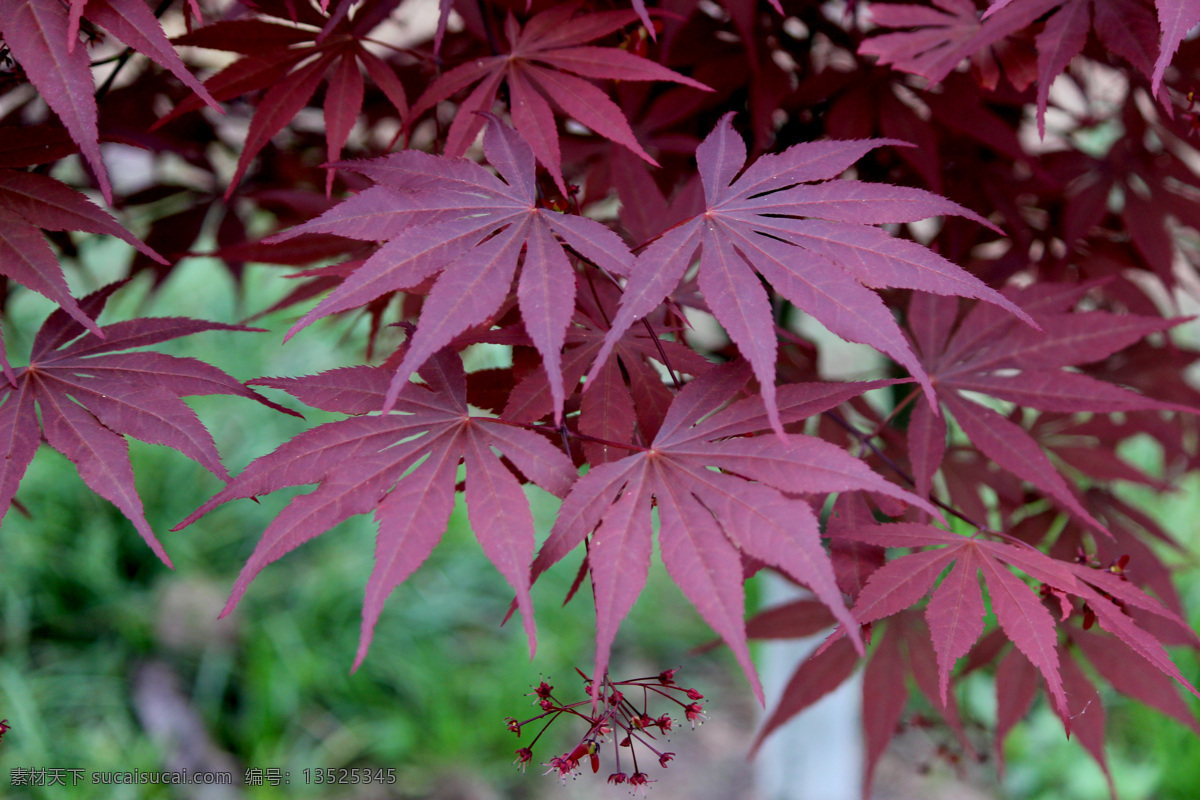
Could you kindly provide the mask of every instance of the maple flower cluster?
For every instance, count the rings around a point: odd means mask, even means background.
[[[704,696],[695,689],[678,686],[673,679],[679,668],[672,668],[652,676],[612,682],[607,673],[599,686],[583,672],[576,670],[583,679],[586,699],[564,704],[554,696],[554,687],[543,680],[529,693],[542,712],[521,722],[512,717],[506,719],[508,729],[520,736],[523,728],[545,719],[540,729],[527,746],[517,749],[514,762],[523,772],[533,759],[533,747],[555,720],[566,715],[586,722],[586,730],[574,748],[545,762],[546,774],[555,774],[565,783],[566,778],[580,773],[580,763],[587,762],[594,774],[600,770],[599,752],[605,743],[613,744],[615,771],[606,778],[609,784],[626,784],[643,790],[652,781],[639,765],[638,748],[643,748],[643,762],[652,757],[665,769],[676,754],[662,750],[658,737],[669,734],[676,722],[669,712],[656,715],[649,713],[650,700],[662,700],[675,704],[692,727],[706,718],[701,701]],[[622,767],[623,750],[633,772],[626,773]]]

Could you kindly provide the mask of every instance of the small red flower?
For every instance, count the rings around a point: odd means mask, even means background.
[[[612,740],[616,746],[630,749],[635,772],[629,774],[619,771],[620,761],[618,750],[617,770],[608,776],[608,783],[635,786],[645,794],[645,787],[652,782],[647,774],[638,770],[638,745],[651,752],[641,754],[643,758],[657,758],[662,769],[675,759],[675,753],[660,751],[647,741],[658,737],[654,729],[664,736],[674,729],[676,720],[669,712],[656,716],[650,713],[649,703],[660,696],[683,708],[685,716],[694,728],[697,722],[706,718],[700,701],[704,697],[697,690],[674,685],[677,668],[664,671],[657,676],[614,681],[606,675],[596,682],[577,669],[584,682],[583,689],[593,702],[582,701],[566,703],[552,696],[553,687],[543,680],[530,693],[545,712],[523,722],[512,717],[505,718],[508,729],[520,735],[521,729],[538,720],[545,720],[529,744],[534,745],[555,719],[577,719],[588,724],[585,734],[572,749],[544,763],[547,775],[557,775],[564,783],[567,776],[577,777],[586,761],[594,774],[600,771],[600,743]],[[531,747],[517,750],[515,763],[523,769],[532,759]],[[627,694],[632,687],[640,700],[636,703],[628,699]],[[683,695],[692,702],[684,706]]]
[[[545,774],[549,774],[557,771],[560,778],[565,784],[565,778],[578,768],[578,760],[567,756],[563,757],[554,757],[547,765],[549,768]]]

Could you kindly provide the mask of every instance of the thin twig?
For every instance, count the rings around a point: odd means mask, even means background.
[[[118,74],[136,51],[131,47],[127,47],[116,59],[116,64],[101,86],[96,90],[94,97],[96,101],[103,99],[110,90]],[[154,11],[155,18],[160,18],[170,6],[172,0],[162,0],[159,5]]]
[[[823,412],[825,416],[833,421],[852,435],[880,459],[883,464],[892,470],[912,487],[916,486],[915,479],[902,467],[889,456],[882,452],[871,440],[868,436],[849,423],[836,411],[830,410]],[[987,526],[979,523],[961,511],[931,495],[929,500],[938,508],[957,517],[968,524],[982,531],[990,533],[998,533]]]

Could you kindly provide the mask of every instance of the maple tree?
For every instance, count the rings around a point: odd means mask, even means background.
[[[1200,2],[1168,0],[945,0],[852,2],[440,0],[435,28],[415,36],[392,22],[413,0],[164,0],[0,0],[0,268],[6,301],[32,290],[58,306],[35,334],[25,367],[0,349],[0,513],[20,506],[19,484],[41,441],[68,457],[88,487],[115,505],[168,566],[137,494],[125,436],[177,449],[228,484],[178,528],[225,504],[316,483],[277,512],[232,589],[227,614],[269,564],[352,515],[373,514],[379,527],[354,668],[365,659],[385,600],[437,547],[460,491],[482,550],[512,587],[532,652],[537,645],[530,585],[583,546],[574,589],[589,587],[597,629],[588,700],[564,705],[538,687],[544,713],[589,720],[580,746],[546,765],[565,777],[616,727],[668,762],[647,740],[673,723],[626,702],[618,686],[670,697],[694,720],[701,708],[674,699],[673,672],[625,682],[608,677],[611,643],[645,583],[655,540],[669,575],[733,653],[762,701],[747,640],[835,632],[795,672],[757,741],[863,668],[868,790],[874,768],[906,714],[909,678],[971,755],[956,697],[958,680],[983,667],[996,670],[996,752],[1043,688],[1049,705],[1107,772],[1098,680],[1200,731],[1184,693],[1198,694],[1164,646],[1198,647],[1163,554],[1176,539],[1117,492],[1122,481],[1159,489],[1200,465],[1200,393],[1184,378],[1198,354],[1172,338],[1182,297],[1197,293],[1200,46],[1187,35],[1200,21]],[[160,285],[191,254],[212,253],[238,278],[250,262],[299,268],[292,292],[245,302],[297,320],[275,340],[247,325],[148,317],[96,322],[121,281],[77,298],[70,290],[79,239],[68,232],[121,239],[137,251],[128,271]],[[278,346],[309,325],[341,330],[359,315],[371,320],[362,363],[312,375],[239,380],[207,364],[142,348],[213,330]],[[233,394],[293,414],[260,392],[277,391],[345,419],[315,425],[230,477],[204,424],[180,397]],[[806,320],[878,352],[885,366],[856,382],[822,380],[828,342]],[[807,588],[813,595],[745,619],[744,582],[765,569]],[[155,164],[149,187],[122,195],[108,176],[110,145],[141,147]],[[526,486],[534,485],[562,500],[550,535],[538,548]],[[1137,436],[1157,442],[1164,467],[1161,478],[1127,461],[1120,446]],[[506,367],[466,370],[463,353],[478,346],[503,355]],[[616,783],[649,783],[635,763]]]

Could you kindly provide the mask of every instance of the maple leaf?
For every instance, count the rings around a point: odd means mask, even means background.
[[[29,365],[15,370],[10,383],[0,385],[0,450],[5,454],[0,469],[0,513],[7,510],[41,440],[68,458],[89,488],[115,505],[132,523],[158,557],[170,567],[171,562],[146,520],[136,489],[125,436],[172,447],[224,480],[228,477],[208,431],[180,396],[230,394],[251,398],[284,411],[219,369],[199,361],[152,352],[125,351],[209,330],[252,331],[259,329],[183,318],[141,318],[107,325],[92,333],[62,309],[54,311],[42,325],[33,342]],[[113,284],[86,297],[81,304],[82,313],[96,317],[119,284]]]
[[[1157,95],[1166,69],[1179,46],[1190,31],[1200,23],[1200,0],[1155,0],[1162,37],[1158,58],[1155,63],[1152,78],[1152,92]]]
[[[1178,684],[1158,670],[1144,670],[1144,660],[1117,636],[1105,636],[1095,631],[1078,630],[1071,633],[1071,642],[1087,659],[1103,679],[1119,692],[1157,710],[1189,727],[1192,731],[1200,735],[1200,723],[1180,696]]]
[[[1007,293],[1043,326],[1041,333],[1015,323],[1011,317],[983,304],[977,304],[954,330],[954,301],[914,293],[909,315],[923,369],[937,381],[939,400],[958,423],[974,447],[1001,468],[1035,485],[1087,524],[1103,532],[1106,528],[1086,510],[1034,439],[1021,426],[961,393],[977,392],[1039,411],[1073,413],[1084,411],[1103,413],[1140,410],[1196,411],[1186,406],[1158,401],[1135,392],[1064,368],[1098,361],[1137,342],[1149,334],[1167,330],[1183,321],[1101,311],[1070,312],[1070,308],[1089,290],[1087,285],[1039,284],[1024,290]],[[927,491],[945,453],[946,421],[932,415],[929,408],[919,403],[913,410],[908,441],[919,494]]]
[[[986,51],[1005,37],[1024,29],[1064,0],[1020,0],[1001,15],[992,10],[981,20],[973,0],[934,0],[935,9],[925,6],[905,4],[872,4],[870,13],[875,23],[883,28],[908,30],[884,33],[865,39],[859,47],[859,54],[877,56],[881,64],[924,77],[935,83],[940,82],[964,60]]]
[[[75,230],[118,237],[161,264],[167,263],[160,255],[128,232],[108,213],[71,188],[47,176],[19,170],[0,169],[0,274],[48,297],[94,334],[102,335],[99,328],[82,310],[70,293],[57,258],[38,228],[53,231]]]
[[[503,27],[510,52],[474,60],[451,69],[432,82],[413,107],[412,120],[442,101],[474,84],[479,84],[459,106],[447,136],[445,154],[453,156],[464,155],[484,124],[477,112],[490,112],[502,82],[508,86],[512,123],[533,149],[536,159],[547,168],[562,194],[568,194],[561,170],[561,155],[551,103],[599,135],[624,146],[656,167],[658,163],[639,145],[622,111],[606,94],[586,79],[613,79],[625,81],[671,81],[709,92],[709,87],[647,59],[621,49],[590,46],[585,43],[620,30],[636,18],[628,11],[596,12],[577,17],[578,3],[561,3],[533,16],[522,28],[511,14]]]
[[[308,430],[251,464],[222,490],[176,527],[181,529],[228,500],[270,493],[289,486],[319,483],[315,492],[294,498],[269,526],[238,578],[221,616],[231,612],[261,569],[352,515],[373,512],[379,524],[374,567],[366,589],[360,642],[353,669],[366,657],[385,598],[421,564],[437,544],[452,512],[460,460],[466,464],[465,493],[469,521],[486,555],[515,589],[532,653],[537,639],[529,591],[529,567],[534,547],[533,521],[521,483],[492,450],[500,451],[527,478],[558,497],[565,495],[577,473],[569,459],[539,434],[493,419],[470,416],[466,402],[466,382],[457,354],[444,351],[428,361],[421,373],[427,384],[407,383],[391,413],[368,416],[381,407],[392,375],[390,367],[349,367],[300,378],[262,378],[251,383],[284,390],[313,407],[354,416]]]
[[[1144,592],[1109,572],[1054,559],[1033,548],[993,542],[977,537],[969,538],[927,525],[912,522],[839,529],[838,536],[883,547],[939,547],[896,558],[871,574],[851,613],[863,625],[903,611],[926,595],[951,563],[954,567],[932,594],[924,612],[937,659],[940,693],[945,703],[950,671],[959,657],[965,655],[982,633],[984,608],[976,575],[981,572],[992,600],[991,607],[1003,632],[1043,676],[1055,706],[1068,732],[1078,711],[1061,674],[1055,622],[1035,591],[1007,570],[1004,564],[1018,569],[1056,591],[1085,599],[1103,628],[1116,636],[1143,660],[1193,693],[1200,695],[1168,657],[1158,640],[1137,625],[1115,601],[1137,607],[1187,628],[1187,623]]]
[[[1072,631],[1070,640],[1058,646],[1063,677],[1070,705],[1072,728],[1076,738],[1096,761],[1105,776],[1111,797],[1117,798],[1116,791],[1107,761],[1104,744],[1106,716],[1102,697],[1082,670],[1078,657],[1082,652],[1099,674],[1120,692],[1158,709],[1198,730],[1196,722],[1182,702],[1172,682],[1159,673],[1143,670],[1141,662],[1120,640],[1085,631]],[[1037,693],[1036,671],[1018,651],[1012,650],[1003,658],[997,671],[996,692],[999,711],[996,733],[996,752],[1001,776],[1004,769],[1003,742],[1012,728],[1028,711]]]
[[[981,18],[972,0],[936,0],[941,12],[921,6],[875,4],[871,13],[876,23],[887,28],[908,28],[908,31],[882,34],[863,41],[859,53],[878,56],[881,62],[940,83],[964,58],[995,61],[1004,59],[989,51],[1004,39],[1045,17],[1045,25],[1035,38],[1037,53],[1037,118],[1040,134],[1044,135],[1046,110],[1050,86],[1073,58],[1081,53],[1093,27],[1102,44],[1149,76],[1157,33],[1153,17],[1139,0],[1014,0],[993,4]]]
[[[1133,145],[1130,139],[1140,136],[1171,136],[1169,129],[1148,120],[1134,107],[1122,114],[1121,122],[1128,137],[1116,142],[1104,161],[1079,154],[1060,163],[1064,173],[1067,199],[1063,232],[1070,242],[1086,237],[1096,243],[1097,251],[1104,252],[1103,236],[1095,236],[1094,228],[1103,227],[1110,217],[1107,199],[1118,190],[1124,201],[1115,213],[1123,225],[1134,250],[1167,286],[1173,286],[1177,280],[1173,271],[1177,250],[1176,224],[1200,230],[1200,203],[1188,189],[1196,181],[1196,174],[1186,162],[1170,150],[1152,153]]]
[[[15,58],[23,65],[30,80],[67,129],[95,174],[106,201],[111,203],[112,189],[101,157],[98,141],[97,112],[92,74],[86,49],[70,47],[68,41],[69,17],[67,7],[59,0],[0,0],[0,34]]]
[[[809,503],[795,495],[861,490],[875,492],[929,508],[924,502],[882,479],[844,451],[821,440],[797,434],[748,437],[771,426],[760,397],[748,397],[721,408],[747,385],[752,373],[743,361],[711,369],[682,388],[649,448],[631,447],[633,455],[594,467],[576,482],[533,566],[534,579],[591,535],[588,552],[597,623],[595,674],[604,674],[615,632],[645,584],[651,551],[651,509],[657,508],[660,523],[659,542],[666,569],[709,625],[730,645],[761,703],[763,695],[747,647],[744,623],[741,554],[758,559],[808,586],[839,620],[850,621],[826,553],[820,544],[817,520]],[[834,406],[877,385],[863,384],[791,384],[779,390],[778,418],[791,423]],[[850,623],[858,647],[857,627]]]
[[[713,365],[704,358],[679,342],[660,339],[643,329],[633,328],[617,345],[614,352],[618,358],[608,360],[609,367],[597,377],[598,384],[580,400],[579,433],[621,444],[632,443],[635,421],[646,442],[655,435],[674,397],[650,360],[668,362],[673,369],[693,376],[706,371]],[[607,282],[591,286],[583,275],[577,277],[577,312],[567,333],[562,363],[563,384],[568,388],[577,387],[602,345],[619,300],[619,288]],[[532,422],[554,413],[554,398],[544,368],[532,372],[513,387],[504,406],[503,418],[521,422]],[[620,451],[610,445],[584,441],[583,449],[589,463],[596,464],[619,458]]]
[[[288,336],[324,316],[363,305],[387,292],[409,289],[440,272],[424,304],[416,330],[387,393],[384,408],[389,409],[415,369],[465,329],[488,320],[503,305],[521,260],[517,297],[525,329],[542,356],[554,400],[555,420],[560,420],[564,395],[560,355],[574,306],[575,274],[559,237],[577,253],[616,275],[627,275],[632,256],[618,235],[594,220],[537,208],[533,150],[511,129],[493,117],[484,135],[484,152],[503,180],[467,159],[438,157],[410,150],[380,158],[340,165],[372,178],[378,183],[315,219],[268,240],[277,242],[304,233],[333,233],[362,240],[387,240],[385,245],[289,330]]]
[[[1061,591],[1076,592],[1080,589],[1069,566],[1033,549],[962,536],[927,525],[908,523],[839,529],[839,536],[883,547],[945,546],[893,559],[870,576],[851,613],[861,625],[896,614],[923,598],[950,565],[954,567],[930,597],[925,614],[938,664],[938,685],[943,705],[946,701],[950,672],[957,660],[968,652],[984,630],[984,607],[977,574],[982,573],[992,601],[992,608],[1003,631],[1041,672],[1061,717],[1069,717],[1056,652],[1057,635],[1054,621],[1035,592],[1002,565],[1010,565]]]
[[[362,108],[365,86],[360,66],[403,119],[409,112],[404,88],[392,67],[365,47],[363,41],[391,12],[398,0],[370,0],[359,7],[352,19],[347,14],[350,4],[343,2],[335,13],[324,19],[310,8],[299,26],[263,19],[244,19],[218,22],[175,39],[173,43],[236,52],[244,56],[208,79],[204,86],[217,100],[226,101],[252,91],[268,90],[259,101],[226,194],[228,199],[260,150],[305,107],[329,74],[324,106],[327,161],[337,161]],[[157,127],[201,106],[200,97],[183,102],[157,123]],[[326,193],[332,192],[333,168],[326,172]]]
[[[86,48],[76,47],[79,33],[79,17],[85,2],[73,0],[70,10],[59,0],[0,0],[0,35],[33,84],[67,129],[95,174],[106,201],[112,203],[112,188],[100,153],[94,81]],[[143,53],[169,70],[198,93],[203,102],[217,105],[186,68],[167,40],[154,15],[142,0],[90,0],[86,3],[88,17],[131,47]]]
[[[990,223],[959,205],[919,189],[832,180],[869,151],[884,144],[903,144],[889,140],[830,141],[798,144],[779,154],[762,156],[744,170],[746,145],[730,124],[731,113],[725,115],[695,153],[708,207],[704,212],[664,233],[637,258],[617,315],[588,378],[589,385],[602,368],[613,346],[633,322],[653,310],[682,278],[700,250],[699,286],[710,309],[754,368],[774,429],[783,432],[775,411],[775,366],[777,347],[769,297],[757,275],[764,277],[779,293],[844,339],[874,346],[910,370],[933,400],[933,391],[928,378],[912,351],[902,344],[897,325],[881,299],[866,287],[894,286],[985,299],[1030,320],[1017,306],[970,274],[917,243],[892,237],[875,225],[891,222],[907,222],[944,214],[955,214]]]

